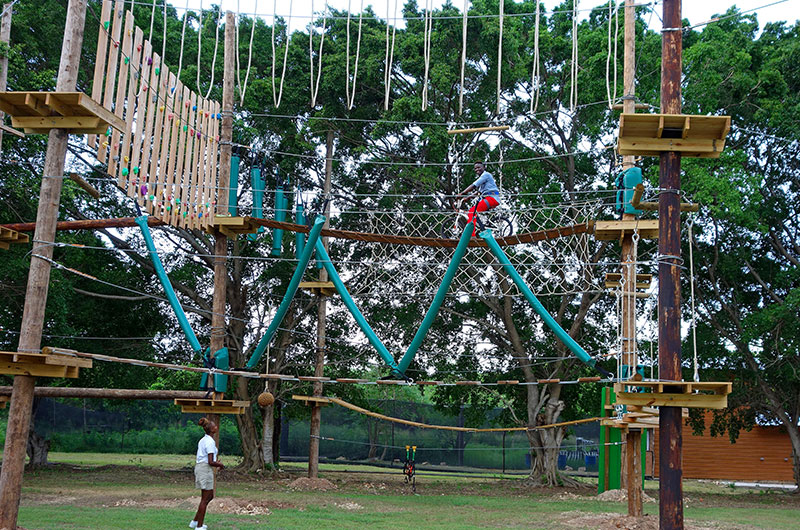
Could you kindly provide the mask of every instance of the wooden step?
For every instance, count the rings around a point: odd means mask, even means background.
[[[91,368],[93,360],[59,353],[54,353],[45,348],[42,353],[31,353],[0,351],[0,374],[9,375],[27,375],[37,377],[78,378],[80,368]],[[67,352],[72,350],[63,350]]]
[[[594,225],[595,238],[598,240],[621,240],[625,234],[631,235],[637,232],[642,239],[658,239],[658,219],[632,219],[630,220],[614,220],[596,221]]]
[[[0,226],[0,249],[8,250],[11,244],[23,244],[29,242],[29,236],[8,228]]]
[[[701,408],[722,409],[727,407],[727,397],[733,387],[731,382],[683,382],[661,381],[626,381],[613,384],[617,404],[643,406],[647,407],[656,406],[667,406],[693,408]],[[633,392],[629,390],[639,390]]]

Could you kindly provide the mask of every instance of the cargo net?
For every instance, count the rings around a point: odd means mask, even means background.
[[[400,200],[387,206],[384,196],[381,205],[373,209],[342,209],[334,214],[330,227],[367,233],[419,238],[408,244],[392,244],[376,238],[368,241],[335,241],[333,258],[352,296],[433,297],[442,282],[467,218],[445,208],[408,208]],[[484,226],[489,228],[512,264],[534,293],[539,296],[575,294],[600,289],[596,282],[596,274],[590,271],[592,248],[590,221],[595,219],[602,204],[602,200],[550,203],[527,196],[523,198],[506,195],[502,205],[478,216]],[[448,291],[447,296],[521,296],[520,292],[478,236],[470,244]]]

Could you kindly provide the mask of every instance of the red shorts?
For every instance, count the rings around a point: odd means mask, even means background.
[[[486,196],[479,201],[476,205],[471,208],[468,213],[468,222],[473,222],[476,212],[478,213],[487,211],[498,206],[500,204],[494,196]],[[476,231],[477,230],[473,229],[473,236],[476,235]]]

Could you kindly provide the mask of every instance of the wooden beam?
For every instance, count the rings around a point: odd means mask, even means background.
[[[459,129],[448,130],[447,133],[451,135],[458,134],[463,134],[483,132],[494,131],[501,131],[508,130],[510,126],[505,125],[501,126],[491,126],[471,128]]]
[[[68,221],[57,222],[56,231],[85,230],[100,230],[110,228],[138,227],[133,217],[118,218]],[[21,232],[30,232],[36,230],[36,222],[31,223],[17,223],[2,225],[0,227]],[[167,223],[156,217],[150,217],[148,220],[148,226],[163,226]]]
[[[35,397],[60,398],[114,399],[127,400],[167,400],[171,401],[177,398],[202,398],[206,393],[201,391],[165,390],[131,389],[117,389],[70,387],[36,387],[34,393]],[[0,399],[11,395],[13,387],[7,386],[0,386]]]
[[[91,196],[96,199],[100,199],[100,192],[93,186],[79,175],[77,173],[71,172],[69,175],[70,179],[72,180]]]

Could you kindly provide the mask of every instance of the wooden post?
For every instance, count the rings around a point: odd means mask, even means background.
[[[10,37],[12,10],[12,4],[8,3],[3,5],[3,14],[0,23],[0,43],[10,44]],[[6,54],[0,56],[0,91],[5,91],[7,86],[8,60],[8,55]],[[3,132],[0,128],[0,154],[2,151]],[[4,117],[4,113],[0,110],[0,124],[2,124]]]
[[[222,106],[223,114],[220,138],[220,168],[217,198],[217,206],[222,212],[227,211],[228,203],[228,195],[227,190],[230,176],[235,66],[235,19],[232,11],[226,11],[226,18],[224,53],[223,97]],[[226,311],[227,267],[227,236],[215,230],[214,263],[214,284],[212,308],[212,320],[210,344],[211,355],[225,347],[226,325],[225,315]],[[207,417],[220,426],[220,414],[208,414]],[[225,396],[221,393],[214,392],[215,399],[221,399]],[[219,433],[216,434],[215,440],[219,448]],[[214,384],[213,376],[209,375],[209,380]]]
[[[317,341],[315,367],[315,377],[322,377],[324,373],[324,368],[326,337],[325,332],[327,309],[327,297],[321,288],[319,292],[317,329]],[[318,404],[313,403],[311,413],[308,474],[309,478],[317,478],[319,463],[319,438],[321,431],[321,408]],[[323,188],[323,198],[328,199],[331,188],[332,159],[333,151],[333,130],[327,132],[326,147],[325,181]],[[313,396],[322,396],[324,385],[320,382],[314,382]],[[319,274],[319,282],[328,282],[328,273],[323,267]],[[325,209],[326,218],[323,228],[328,229],[330,225],[327,216],[329,209]],[[323,245],[328,248],[328,237],[322,239]]]
[[[681,380],[680,326],[681,322],[680,293],[680,184],[681,154],[677,152],[663,152],[660,156],[659,187],[659,331],[658,351],[659,355],[659,377],[663,380]],[[660,487],[659,498],[660,526],[662,530],[683,529],[682,481],[682,452],[681,407],[661,407],[659,421],[660,460],[659,465]],[[666,114],[679,114],[681,110],[681,79],[682,63],[681,0],[664,0],[663,11],[661,89],[661,113]]]
[[[631,440],[641,440],[641,431],[628,429],[623,433],[626,441],[622,448],[623,454],[621,460],[621,481],[628,493],[628,516],[641,516],[643,512],[641,473],[634,475],[631,462],[641,462],[641,443],[635,444]],[[625,0],[624,23],[624,69],[623,76],[624,84],[623,113],[635,113],[635,13],[634,0]],[[623,364],[629,368],[629,373],[623,373],[621,377],[630,377],[634,375],[638,366],[638,357],[636,353],[636,298],[634,294],[622,294],[621,309],[622,318],[623,350],[622,354]],[[632,234],[624,234],[622,242],[622,260],[621,273],[623,280],[622,293],[636,293],[636,262],[638,257]],[[635,166],[635,157],[624,155],[622,167],[624,171]],[[635,219],[635,214],[623,214],[623,219]]]
[[[52,129],[49,134],[39,201],[33,247],[20,333],[18,352],[36,352],[40,351],[51,267],[49,261],[37,257],[52,258],[54,247],[50,244],[54,241],[62,188],[68,133],[62,129]],[[14,377],[11,402],[8,419],[2,468],[0,472],[0,528],[16,528],[25,459],[34,394],[35,377],[18,375]],[[56,90],[66,92],[75,90],[85,23],[86,2],[82,0],[70,0],[68,6]]]

